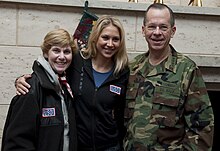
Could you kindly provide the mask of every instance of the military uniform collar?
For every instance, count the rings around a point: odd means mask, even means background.
[[[177,58],[177,53],[175,49],[174,49],[172,45],[169,45],[171,49],[171,55],[169,55],[167,60],[165,62],[165,68],[175,73],[176,73],[177,68],[176,70]]]
[[[170,45],[171,50],[171,54],[168,57],[168,58],[163,61],[160,65],[162,64],[163,68],[159,72],[154,70],[150,71],[149,70],[150,67],[149,63],[148,63],[149,51],[143,54],[139,55],[130,63],[130,67],[131,75],[136,73],[139,72],[143,77],[152,76],[159,73],[164,72],[166,71],[164,70],[170,70],[172,72],[176,73],[177,55],[177,53],[175,49]]]

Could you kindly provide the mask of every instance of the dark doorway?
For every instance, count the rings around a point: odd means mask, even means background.
[[[220,93],[219,91],[208,91],[210,99],[212,104],[214,115],[214,139],[212,151],[219,151],[220,149],[220,147],[217,146],[219,146],[217,140],[217,136],[220,136],[219,134],[219,130],[218,128],[220,125],[220,114],[217,113],[220,108],[218,106],[218,102],[217,102],[220,97],[219,93]]]

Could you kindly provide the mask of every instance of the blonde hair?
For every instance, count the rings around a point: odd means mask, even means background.
[[[62,29],[57,29],[53,30],[46,34],[46,36],[44,38],[43,45],[42,43],[41,47],[43,54],[47,54],[48,52],[51,48],[53,46],[66,47],[64,46],[70,45],[71,48],[73,52],[76,52],[76,47],[74,43],[73,38],[66,30]]]
[[[128,65],[128,57],[125,44],[125,34],[124,29],[120,21],[116,18],[112,16],[108,15],[103,15],[98,19],[96,23],[93,27],[90,35],[88,41],[88,46],[86,49],[82,49],[82,56],[87,59],[90,58],[95,58],[97,54],[97,51],[96,44],[101,33],[103,29],[111,25],[115,26],[119,31],[120,39],[120,44],[117,52],[112,58],[115,64],[114,74],[116,75]]]

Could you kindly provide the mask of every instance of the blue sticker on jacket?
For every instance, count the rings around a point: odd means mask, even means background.
[[[55,115],[55,108],[42,108],[42,117],[54,117]]]
[[[116,94],[120,95],[121,93],[121,87],[119,87],[114,85],[110,85],[110,92],[116,93]]]

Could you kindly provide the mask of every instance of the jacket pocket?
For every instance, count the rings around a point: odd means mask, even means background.
[[[174,86],[168,87],[160,86],[156,86],[152,102],[153,103],[151,115],[151,123],[159,125],[161,127],[165,126],[170,127],[174,127],[178,119],[177,114],[177,109],[179,105],[180,96],[180,92],[178,88],[179,87],[172,85]]]
[[[41,124],[42,128],[44,126],[50,126],[61,125],[62,123],[60,120],[54,117],[52,118],[41,118]]]

